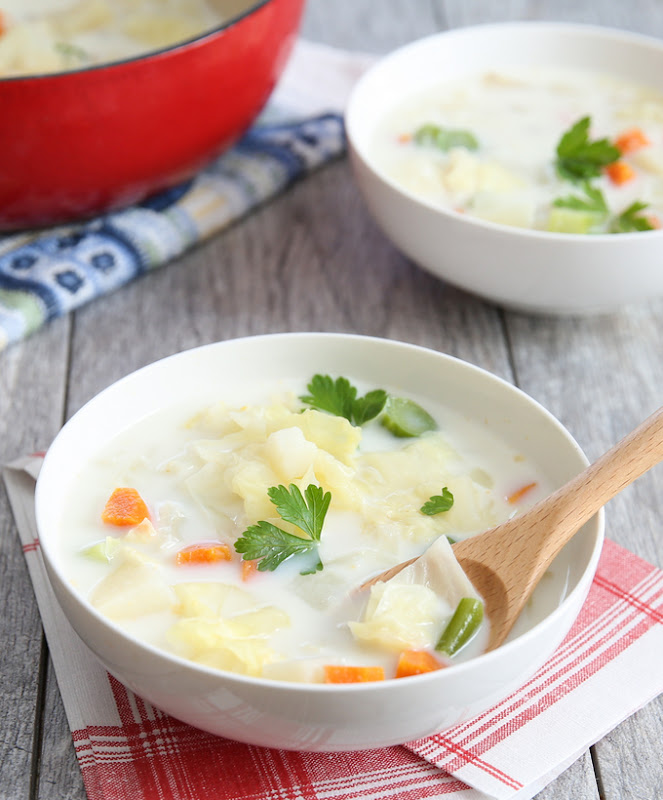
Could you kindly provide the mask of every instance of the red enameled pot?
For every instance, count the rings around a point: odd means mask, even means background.
[[[235,142],[256,117],[268,98],[288,58],[297,33],[304,0],[263,0],[254,3],[224,24],[192,40],[157,52],[120,62],[58,74],[0,79],[0,230],[31,228],[65,222],[126,206],[185,179]]]

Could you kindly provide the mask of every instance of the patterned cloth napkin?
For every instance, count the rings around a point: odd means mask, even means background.
[[[5,478],[89,800],[318,800],[417,800],[446,797],[450,800],[529,800],[605,734],[663,690],[663,572],[611,542],[606,543],[589,596],[573,629],[548,662],[521,688],[494,708],[443,733],[400,746],[368,751],[327,754],[298,753],[255,747],[215,737],[179,722],[141,700],[109,676],[74,633],[57,605],[46,575],[34,520],[34,487],[42,457],[33,455],[5,469]]]
[[[63,315],[171,261],[197,243],[218,232],[320,166],[344,153],[345,145],[342,111],[352,84],[373,59],[367,55],[346,53],[300,40],[269,105],[255,126],[229,151],[192,179],[138,205],[82,223],[43,231],[0,236],[0,350],[41,327],[46,321]]]

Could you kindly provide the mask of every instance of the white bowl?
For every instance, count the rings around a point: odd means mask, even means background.
[[[393,341],[348,335],[303,333],[253,337],[209,345],[166,358],[127,376],[95,397],[66,424],[49,449],[37,484],[36,511],[41,546],[54,593],[73,627],[113,676],[151,703],[187,723],[225,737],[270,747],[319,751],[347,750],[387,746],[419,738],[466,720],[496,703],[518,687],[549,657],[571,627],[591,585],[603,540],[603,513],[591,520],[559,556],[568,566],[568,593],[558,605],[546,610],[543,619],[495,651],[430,674],[370,684],[341,685],[297,684],[246,677],[201,666],[138,641],[96,611],[67,579],[61,542],[68,498],[82,467],[114,436],[159,407],[166,396],[173,403],[194,401],[203,407],[214,398],[241,396],[241,388],[258,375],[266,380],[290,379],[307,380],[316,372],[364,376],[368,385],[386,385],[434,402],[441,398],[452,409],[486,424],[513,447],[518,448],[553,486],[559,485],[585,467],[587,460],[568,432],[545,409],[512,385],[474,366],[437,352]]]
[[[445,81],[502,67],[561,66],[610,74],[663,91],[663,42],[653,38],[597,27],[567,24],[519,22],[462,28],[418,40],[379,60],[359,81],[352,94],[345,114],[350,157],[358,185],[373,217],[394,245],[420,266],[448,282],[503,306],[535,313],[572,314],[609,311],[663,294],[663,230],[640,233],[584,235],[553,233],[509,227],[445,210],[396,185],[376,164],[373,140],[377,124],[407,99]]]

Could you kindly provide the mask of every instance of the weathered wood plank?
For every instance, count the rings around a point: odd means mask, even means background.
[[[655,302],[611,316],[580,319],[538,320],[520,315],[508,315],[507,322],[519,384],[554,413],[574,435],[590,458],[594,459],[656,409],[663,398],[663,353],[659,347],[663,334],[663,301]],[[663,698],[659,698],[639,712],[636,719],[627,721],[594,747],[605,799],[657,797],[663,784],[663,765],[661,761]],[[663,566],[660,501],[663,491],[663,466],[659,465],[609,503],[606,509],[606,535],[657,566]]]
[[[0,727],[0,762],[2,769],[0,794],[4,800],[26,800],[30,795],[34,759],[35,723],[42,699],[42,685],[45,675],[40,673],[42,638],[40,621],[25,562],[4,488],[0,485],[0,639],[0,672],[2,679],[0,706],[3,723]],[[22,344],[16,345],[0,355],[0,465],[21,455],[45,448],[58,430],[63,414],[70,321],[62,320]]]
[[[506,314],[432,278],[395,252],[371,222],[353,184],[348,165],[343,161],[326,168],[222,235],[164,269],[76,314],[67,410],[68,416],[106,385],[143,364],[187,347],[240,335],[291,330],[336,330],[397,338],[447,351],[513,381],[511,355],[519,384],[553,411],[570,429],[593,458],[658,404],[663,373],[658,352],[660,303],[612,317],[583,320],[546,320]],[[309,38],[342,47],[382,52],[443,27],[519,18],[565,19],[662,33],[661,6],[653,2],[600,3],[452,0],[413,3],[409,0],[362,0],[339,4],[309,0],[303,31]],[[661,740],[659,701],[625,723],[596,747],[606,799],[656,797],[663,774],[648,762]],[[30,752],[31,721],[37,689],[35,678],[19,677],[24,664],[38,663],[38,646],[20,644],[16,654],[4,653],[13,682],[2,708],[12,722],[0,754],[11,753],[15,792],[8,799],[27,797]],[[46,695],[44,736],[39,796],[45,800],[85,797],[59,698],[51,675]],[[644,478],[609,508],[609,535],[660,565],[663,537],[657,537],[659,472]],[[4,362],[0,364],[0,412],[4,412],[3,399],[26,406],[16,414],[24,433],[13,433],[17,452],[22,452],[32,438],[43,447],[55,432],[60,417],[52,410],[51,382],[28,372],[17,387],[4,382]],[[20,584],[18,600],[10,600],[10,620],[0,620],[0,633],[25,623],[20,590],[25,598],[27,582],[19,552],[6,551],[6,535],[0,541],[0,596],[4,599]],[[597,792],[591,761],[587,754],[539,795],[539,800],[568,797],[578,800],[596,800]],[[54,325],[31,350],[33,373],[47,364],[54,375],[62,375],[67,361]],[[27,387],[39,387],[44,413],[35,420]],[[11,526],[0,496],[0,535]],[[33,609],[29,637],[38,637],[38,622]],[[18,355],[20,370],[29,361]],[[511,354],[502,332],[508,330]],[[636,743],[640,757],[631,758]]]
[[[663,35],[663,7],[655,0],[631,0],[627,3],[585,0],[581,2],[574,0],[502,0],[498,3],[487,0],[433,0],[448,26],[453,27],[517,20],[546,20],[601,25],[658,36]]]

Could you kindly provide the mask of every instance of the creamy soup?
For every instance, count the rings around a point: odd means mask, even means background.
[[[0,0],[0,77],[48,73],[128,58],[191,38],[223,22],[224,18],[209,0]]]
[[[449,541],[474,535],[530,505],[551,489],[529,462],[494,436],[483,423],[470,421],[442,406],[424,408],[414,398],[399,399],[355,382],[359,395],[343,405],[344,416],[324,410],[343,387],[336,379],[321,377],[306,385],[249,386],[241,407],[219,403],[202,411],[183,408],[161,410],[120,435],[91,463],[81,466],[60,540],[70,581],[98,610],[135,637],[200,664],[248,675],[303,682],[345,682],[400,677],[446,666],[481,653],[487,639],[488,623],[475,617],[472,636],[455,650],[441,644],[460,605],[480,613],[480,599],[456,562]],[[361,583],[387,568],[424,552],[423,558],[390,580],[359,592]],[[560,595],[535,603],[525,614],[525,626],[559,602]],[[552,583],[559,594],[564,592],[564,574]]]
[[[379,123],[373,143],[374,160],[381,170],[402,187],[435,205],[504,225],[566,233],[621,233],[659,228],[663,217],[663,95],[658,91],[604,75],[572,69],[515,69],[478,75],[440,85],[403,103]]]

